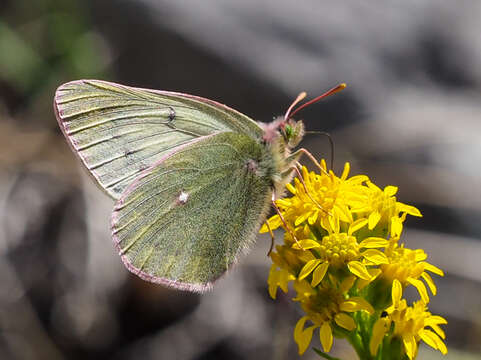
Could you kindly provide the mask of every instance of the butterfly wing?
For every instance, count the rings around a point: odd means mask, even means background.
[[[268,154],[264,147],[246,135],[229,132],[209,136],[179,148],[146,171],[128,187],[117,202],[112,215],[113,240],[127,268],[145,280],[191,291],[203,291],[222,275],[254,238],[268,209],[272,192],[272,185],[269,168],[262,168]]]
[[[114,199],[118,199],[123,191],[141,172],[177,147],[188,143],[197,138],[218,132],[229,131],[241,133],[253,138],[261,138],[262,129],[252,120],[246,116],[221,104],[202,98],[184,94],[135,88],[97,80],[80,80],[64,84],[57,89],[54,101],[54,109],[60,126],[75,152],[102,188]]]

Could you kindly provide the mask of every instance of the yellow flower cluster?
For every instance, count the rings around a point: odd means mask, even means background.
[[[442,276],[442,270],[425,261],[428,255],[421,249],[414,250],[406,248],[400,241],[406,215],[421,217],[419,210],[414,207],[398,202],[395,196],[397,188],[390,185],[381,190],[364,175],[348,177],[350,168],[347,162],[340,178],[328,170],[323,159],[320,164],[320,173],[310,172],[302,166],[302,179],[297,178],[286,187],[294,196],[275,201],[282,216],[274,215],[261,229],[261,233],[287,225],[283,244],[277,246],[271,254],[272,264],[268,279],[269,295],[275,300],[279,288],[286,294],[291,281],[297,295],[293,300],[299,303],[305,314],[297,323],[294,332],[294,338],[302,355],[308,348],[315,330],[319,328],[319,335],[324,351],[330,351],[334,337],[348,338],[362,360],[365,354],[388,359],[395,342],[402,343],[402,352],[410,359],[414,359],[417,353],[417,344],[421,340],[444,354],[448,351],[442,340],[445,336],[439,325],[447,322],[441,317],[432,315],[426,311],[429,297],[426,285],[435,296],[436,286],[427,271]],[[402,297],[403,288],[413,285],[420,295],[420,300],[410,307]]]

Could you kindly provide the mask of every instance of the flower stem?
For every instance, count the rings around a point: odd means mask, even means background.
[[[318,349],[314,348],[312,349],[320,356],[326,359],[331,360],[340,360],[340,359],[333,357],[329,355]]]

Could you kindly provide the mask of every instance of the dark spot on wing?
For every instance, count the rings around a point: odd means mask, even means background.
[[[253,160],[254,159],[249,159],[246,164],[247,169],[251,172],[252,172],[257,175],[258,167],[259,167],[257,161]]]
[[[174,127],[173,123],[175,119],[176,115],[176,113],[173,107],[169,107],[168,124],[169,126]]]

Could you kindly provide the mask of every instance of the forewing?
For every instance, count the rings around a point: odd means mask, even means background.
[[[260,164],[266,160],[265,148],[245,135],[233,133],[222,133],[203,138],[179,149],[142,174],[122,195],[115,207],[112,216],[113,240],[127,268],[145,280],[191,291],[203,291],[222,275],[254,238],[269,206],[272,185],[268,172]]]
[[[144,170],[177,147],[200,137],[223,131],[232,131],[242,133],[253,138],[259,138],[263,132],[254,121],[241,113],[213,101],[185,94],[134,88],[97,80],[80,80],[67,83],[58,88],[55,95],[54,107],[59,124],[74,150],[99,184],[113,199],[118,199],[123,190]]]

